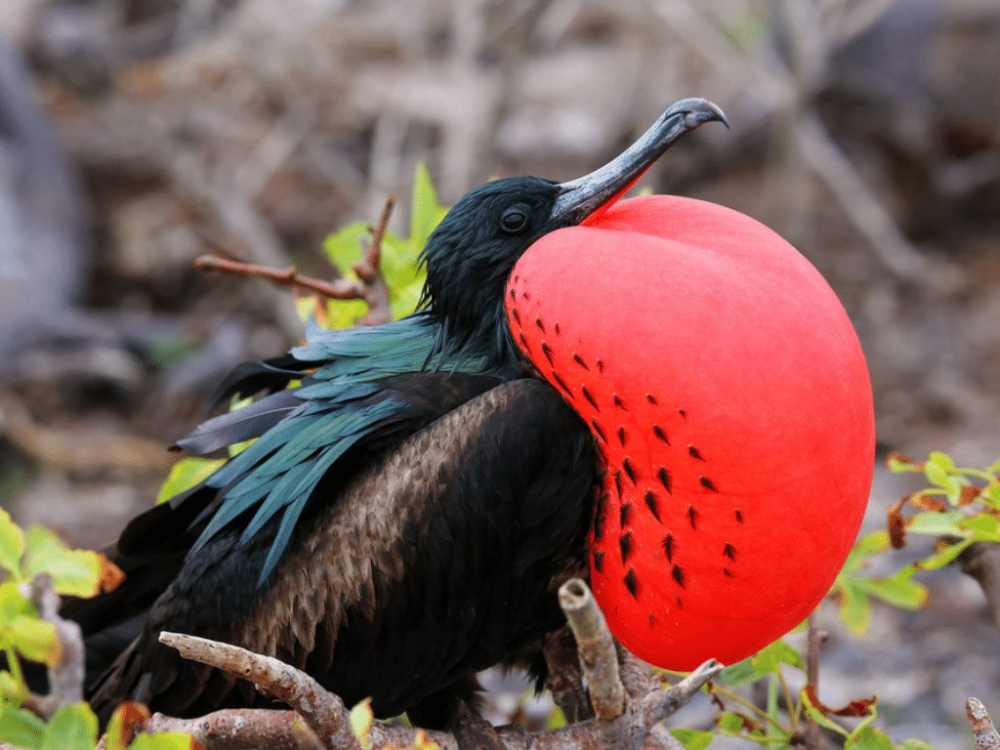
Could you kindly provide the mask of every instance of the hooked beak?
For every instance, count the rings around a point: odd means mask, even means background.
[[[681,136],[708,121],[719,121],[729,127],[726,117],[719,107],[705,99],[692,98],[679,101],[669,107],[639,139],[608,164],[585,176],[562,184],[552,212],[552,219],[566,221],[569,225],[578,224],[602,209],[610,206],[635,183],[650,166]]]

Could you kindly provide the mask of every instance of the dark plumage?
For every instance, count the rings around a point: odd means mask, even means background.
[[[589,177],[565,185],[528,177],[499,180],[473,190],[451,209],[426,246],[427,283],[421,312],[385,326],[332,331],[309,325],[306,345],[268,363],[242,366],[223,384],[222,393],[271,393],[250,406],[208,421],[177,444],[192,453],[210,453],[254,437],[256,441],[196,488],[134,519],[109,553],[128,575],[122,588],[94,600],[70,602],[66,611],[82,623],[88,647],[89,699],[105,717],[120,699],[137,699],[171,715],[191,715],[261,700],[246,683],[181,659],[156,641],[162,629],[232,642],[303,668],[350,703],[371,695],[377,716],[407,712],[424,727],[446,726],[475,688],[475,671],[532,657],[543,635],[562,624],[554,591],[568,577],[585,573],[585,541],[598,474],[596,446],[582,418],[518,355],[505,319],[503,296],[508,275],[521,254],[546,232],[577,223],[619,193],[677,135],[716,115],[716,110],[681,108],[652,128],[632,162],[618,161]],[[293,379],[303,380],[299,388],[280,390]]]
[[[123,698],[137,699],[169,714],[188,715],[260,701],[248,686],[220,673],[182,660],[155,640],[164,629],[236,643],[304,668],[350,703],[372,695],[379,716],[409,711],[430,727],[446,724],[474,686],[475,671],[518,659],[562,620],[553,591],[568,576],[584,574],[584,543],[598,464],[589,432],[556,392],[540,380],[526,379],[503,319],[503,284],[511,266],[537,236],[567,222],[550,216],[560,186],[527,177],[479,187],[456,206],[428,242],[426,309],[388,326],[332,331],[309,325],[306,345],[275,361],[241,367],[224,383],[221,394],[274,391],[246,408],[214,418],[177,443],[180,448],[203,455],[255,437],[256,442],[195,489],[134,519],[110,553],[128,575],[119,591],[68,608],[86,629],[91,676],[90,701],[105,715]],[[511,204],[532,215],[524,231],[510,233],[499,222]],[[279,391],[289,380],[302,378],[301,387]]]

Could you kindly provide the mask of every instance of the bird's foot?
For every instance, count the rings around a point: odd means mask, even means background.
[[[451,729],[457,743],[459,750],[504,750],[504,746],[496,730],[488,721],[474,713],[463,703],[453,723]]]

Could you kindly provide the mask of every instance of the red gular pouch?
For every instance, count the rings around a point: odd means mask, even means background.
[[[689,670],[711,657],[730,664],[746,657],[799,624],[829,590],[857,535],[870,491],[874,452],[874,412],[869,375],[857,336],[838,298],[814,267],[778,234],[741,213],[708,202],[672,196],[646,196],[621,201],[580,225],[551,232],[532,245],[514,266],[505,297],[513,338],[545,379],[560,391],[594,433],[606,471],[595,506],[590,551],[591,586],[614,635],[639,658],[666,669]]]

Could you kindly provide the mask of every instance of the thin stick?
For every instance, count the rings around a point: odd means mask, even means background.
[[[589,589],[582,580],[573,578],[559,589],[559,601],[576,640],[580,661],[589,689],[590,700],[596,717],[601,721],[610,721],[624,714],[626,704],[626,693],[620,677],[615,644],[602,614],[597,606]]]
[[[975,750],[1000,750],[1000,736],[985,707],[978,699],[971,697],[967,700],[966,707],[967,715],[972,727],[975,743]]]
[[[356,322],[360,325],[378,325],[391,322],[392,316],[388,288],[381,270],[381,246],[396,199],[390,195],[387,199],[378,222],[372,229],[372,238],[365,250],[362,260],[352,266],[360,280],[339,279],[329,282],[299,274],[294,265],[284,269],[243,262],[210,254],[199,256],[194,263],[199,270],[260,278],[267,280],[280,286],[307,291],[327,299],[342,300],[363,300],[369,307],[368,313]],[[222,247],[217,241],[209,239],[212,244]]]
[[[713,659],[709,659],[675,685],[664,690],[657,690],[650,693],[644,701],[654,721],[658,721],[671,715],[688,703],[695,694],[708,682],[723,671],[724,665]]]
[[[364,287],[362,283],[342,279],[330,282],[299,275],[297,269],[293,266],[283,269],[275,268],[226,259],[213,255],[201,255],[193,261],[196,268],[205,271],[262,278],[284,287],[303,289],[329,299],[345,300],[364,299]]]
[[[633,750],[640,745],[659,750],[676,750],[677,746],[670,735],[657,725],[691,699],[707,681],[720,672],[723,666],[711,659],[675,686],[661,690],[653,680],[646,680],[647,694],[627,696],[619,675],[615,643],[586,583],[574,578],[560,589],[559,598],[577,640],[582,663],[591,665],[586,673],[597,718],[556,729],[530,733],[510,726],[495,730],[500,747],[509,750],[578,750],[600,746],[604,750]],[[166,632],[160,634],[160,641],[178,650],[183,657],[215,667],[253,682],[260,690],[290,705],[327,748],[360,748],[361,744],[351,733],[349,715],[342,701],[304,673],[271,657],[258,655],[237,647],[195,637]],[[315,750],[315,742],[295,730],[296,712],[245,709],[220,711],[198,719],[175,719],[157,714],[148,721],[144,731],[179,731],[192,734],[208,750],[243,750],[263,746],[292,750]],[[393,726],[377,722],[371,725],[366,741],[372,747],[394,746],[407,747],[431,741],[444,750],[459,750],[454,734]],[[638,662],[633,658],[627,661],[628,669],[638,668]],[[636,675],[634,688],[638,691],[641,682]],[[611,719],[599,718],[615,713]]]
[[[292,707],[329,748],[361,750],[361,746],[351,731],[348,713],[339,697],[327,691],[308,675],[274,658],[255,654],[242,648],[183,634],[161,632],[159,638],[160,642],[177,650],[183,658],[212,666],[252,682],[261,690]]]
[[[37,609],[41,619],[54,625],[59,646],[59,656],[57,662],[48,669],[49,694],[43,696],[31,695],[25,704],[44,717],[51,717],[61,708],[82,701],[85,670],[85,656],[82,630],[76,622],[64,619],[59,615],[60,597],[54,590],[52,578],[47,572],[35,576],[26,587],[28,596]],[[9,660],[11,672],[18,668],[16,657]],[[24,679],[17,673],[16,680]]]
[[[813,687],[814,695],[818,695],[819,687],[819,654],[822,637],[816,622],[816,616],[813,612],[808,618],[806,668],[807,684]],[[806,713],[806,721],[803,733],[808,750],[819,750],[822,746],[822,738],[819,725]]]
[[[379,221],[372,229],[372,239],[361,262],[354,265],[353,269],[363,283],[363,298],[369,306],[368,314],[358,321],[358,325],[376,325],[391,322],[392,314],[387,285],[381,270],[381,246],[395,202],[394,196],[389,195],[383,208]]]

